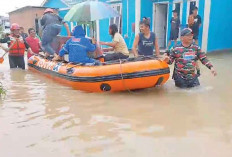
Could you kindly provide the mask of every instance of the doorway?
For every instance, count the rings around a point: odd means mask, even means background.
[[[168,8],[168,4],[163,3],[161,4],[154,4],[154,22],[153,20],[154,26],[154,30],[156,34],[156,36],[158,40],[159,46],[160,48],[164,48],[166,47],[167,37],[167,24]]]
[[[182,23],[183,8],[183,3],[181,2],[175,2],[173,6],[173,10],[176,10],[179,18],[180,20],[180,25],[183,26]],[[180,30],[179,32],[179,38],[180,36]],[[180,28],[182,29],[181,26]]]

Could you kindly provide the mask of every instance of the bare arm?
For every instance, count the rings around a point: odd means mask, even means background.
[[[137,48],[139,41],[139,34],[137,34],[134,41],[132,49],[132,51],[135,57],[139,56],[138,55]]]
[[[117,45],[117,42],[99,42],[99,44],[109,46],[113,48]]]
[[[155,48],[156,56],[159,56],[160,54],[160,52],[158,42],[158,37],[157,39],[156,37],[155,41],[154,45],[155,43]]]

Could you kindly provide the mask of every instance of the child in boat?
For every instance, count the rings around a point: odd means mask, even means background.
[[[96,60],[89,57],[88,56],[88,52],[94,52],[96,49],[96,43],[94,39],[92,41],[93,44],[91,44],[90,40],[87,38],[85,38],[85,33],[82,27],[83,26],[76,26],[73,31],[72,33],[73,37],[66,42],[66,43],[60,51],[58,56],[53,59],[54,61],[56,60],[60,60],[62,56],[63,57],[65,53],[68,53],[69,55],[69,62],[78,63],[86,63],[99,64],[99,61]]]
[[[174,72],[173,73],[173,78],[177,87],[184,88],[189,88],[193,87],[198,86],[200,85],[196,71],[196,64],[197,60],[200,60],[206,67],[210,69],[213,75],[216,76],[217,74],[213,66],[207,58],[204,52],[202,52],[199,46],[193,43],[193,36],[192,31],[190,28],[186,28],[181,31],[181,44],[179,44],[171,50],[170,55],[169,57],[165,55],[165,60],[168,64],[172,64],[175,60]]]

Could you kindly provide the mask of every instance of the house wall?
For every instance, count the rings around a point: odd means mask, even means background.
[[[232,7],[232,3],[231,0],[223,0],[223,2],[218,0],[211,0],[211,5],[210,22],[209,26],[208,43],[208,51],[215,51],[225,49],[232,49],[232,15],[231,11]]]
[[[153,19],[153,2],[149,0],[150,1],[144,1],[142,0],[141,3],[141,19],[144,17],[150,18],[151,22],[151,28],[153,28],[153,21],[152,23]]]
[[[121,18],[123,18],[122,25],[123,27],[122,34],[129,49],[133,48],[132,47],[135,36],[134,28],[135,24],[135,0],[128,0],[128,3],[127,0],[123,0],[123,5],[122,3],[123,8],[123,12],[122,13],[123,17]],[[130,4],[129,5],[129,6],[126,5]]]
[[[152,2],[157,3],[169,3],[168,12],[168,17],[167,34],[168,32],[167,37],[167,43],[170,36],[171,26],[170,21],[172,17],[172,11],[174,8],[173,3],[177,1],[178,2],[182,2],[183,6],[182,11],[182,17],[181,21],[182,21],[181,25],[181,29],[185,28],[187,26],[188,22],[187,20],[188,16],[187,9],[188,1],[186,0],[155,0]],[[199,34],[199,44],[201,47],[202,43],[202,35],[203,31],[204,17],[205,0],[198,0],[199,2],[199,7],[198,7],[199,9],[198,14],[201,16],[202,20],[202,26],[200,27]]]
[[[9,19],[11,24],[13,23],[17,23],[21,26],[24,27],[25,32],[27,33],[27,30],[32,27],[33,28],[35,28],[35,19],[37,18],[41,18],[43,14],[43,13],[46,8],[35,8],[29,7],[27,8],[18,10],[18,11],[13,12],[9,13]],[[27,18],[24,18],[25,17]]]
[[[224,0],[223,2],[216,0],[211,0],[211,9],[209,22],[208,41],[208,51],[212,51],[216,50],[232,48],[232,37],[231,39],[232,33],[231,28],[229,28],[232,24],[232,18],[232,14],[229,14],[232,7],[231,0]],[[135,35],[134,30],[133,32],[132,26],[135,22],[135,0],[120,0],[113,2],[109,3],[109,0],[100,0],[98,1],[106,2],[110,4],[121,2],[122,4],[122,35],[127,43],[129,50],[132,46]],[[173,6],[173,2],[178,1],[182,1],[180,0],[141,0],[141,18],[145,16],[150,17],[151,21],[151,29],[155,21],[153,21],[153,4],[159,2],[168,2],[168,20],[167,35],[167,39],[169,39],[170,31],[170,22],[172,15]],[[109,23],[109,19],[99,20],[99,25],[100,41],[112,41],[111,37],[108,32]],[[205,22],[204,18],[209,18],[204,16],[205,4],[205,0],[199,0],[199,14],[202,18],[202,26],[200,27],[199,38],[199,43],[202,47],[202,38],[204,22]],[[46,7],[67,8],[67,5],[62,2],[58,0],[51,0],[44,4],[45,8]],[[182,9],[182,28],[186,27],[187,23],[187,8],[188,0],[182,0],[183,6]],[[67,12],[67,11],[60,11],[59,14],[63,18]],[[63,27],[62,30],[61,35],[67,35],[66,31]],[[228,31],[225,34],[225,30],[230,30]],[[71,25],[69,22],[70,28],[71,30]],[[217,9],[222,8],[224,9]]]
[[[132,46],[135,35],[132,28],[133,23],[135,23],[135,0],[123,0],[121,1],[114,2],[112,3],[108,3],[109,5],[111,4],[118,3],[122,3],[122,36],[124,37],[125,41],[130,49]],[[99,25],[100,41],[112,41],[112,40],[111,36],[110,36],[108,31],[110,22],[109,19],[99,20]],[[103,2],[108,2],[108,0],[100,0]],[[128,17],[127,14],[127,13],[129,13]],[[130,4],[129,5],[129,6],[126,5]]]

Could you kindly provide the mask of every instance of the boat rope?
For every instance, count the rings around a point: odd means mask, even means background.
[[[127,87],[125,81],[123,77],[122,63],[122,61],[123,60],[119,59],[120,63],[120,72],[123,85],[126,90],[130,93],[132,93],[132,91],[128,88]]]

